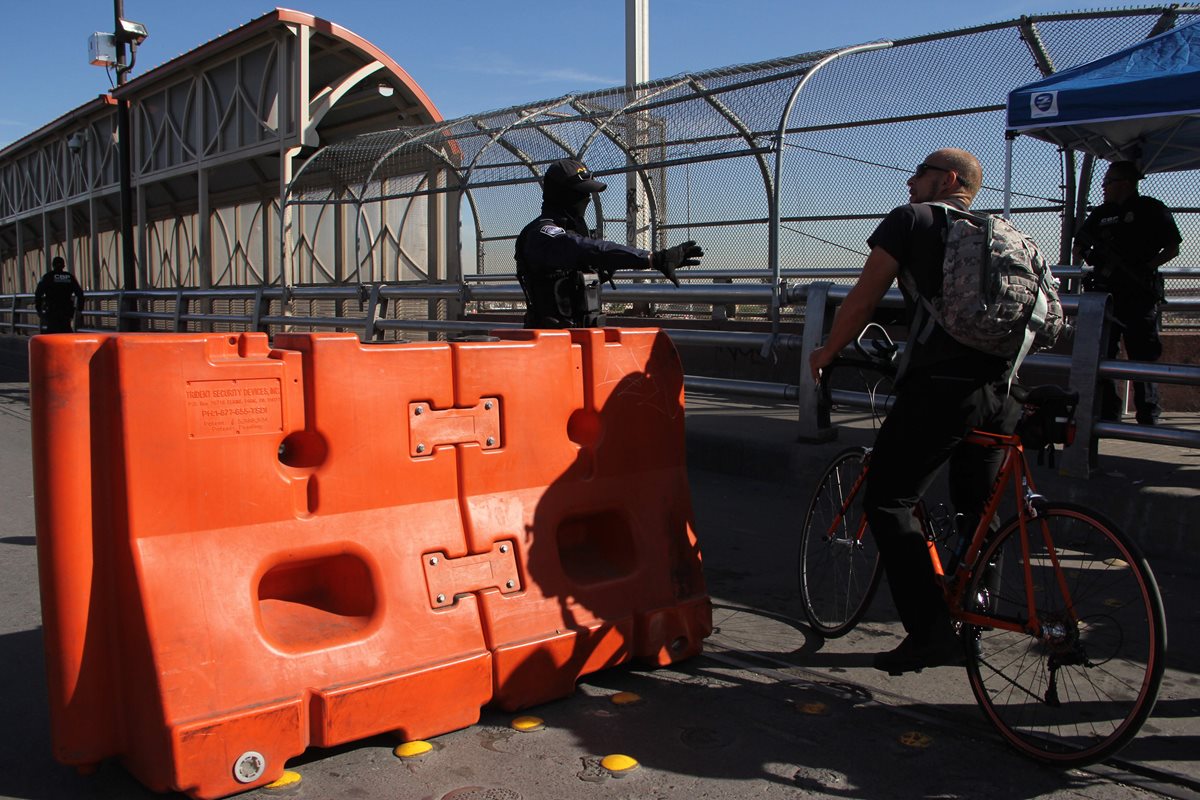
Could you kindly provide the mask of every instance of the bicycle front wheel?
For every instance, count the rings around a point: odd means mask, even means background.
[[[1051,503],[1028,523],[1028,556],[1024,555],[1019,521],[1012,520],[990,539],[968,581],[964,608],[999,619],[1029,623],[1029,589],[1036,609],[1036,631],[1020,633],[998,628],[964,626],[966,637],[975,640],[976,657],[967,664],[971,687],[984,713],[1012,746],[1037,760],[1062,766],[1078,766],[1098,761],[1118,750],[1135,735],[1153,708],[1164,668],[1167,632],[1160,596],[1152,572],[1137,547],[1109,522],[1080,506]],[[1026,585],[1026,567],[1032,584]]]
[[[862,509],[862,478],[865,469],[867,450],[860,447],[846,450],[836,456],[822,475],[806,513],[801,534],[798,562],[799,589],[805,615],[813,629],[825,638],[836,638],[850,631],[863,617],[878,587],[882,573],[882,567],[874,541],[867,530]]]

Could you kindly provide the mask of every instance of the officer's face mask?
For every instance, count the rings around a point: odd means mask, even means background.
[[[586,192],[580,192],[574,189],[551,185],[545,188],[543,197],[545,206],[567,211],[582,222],[585,218],[586,211],[591,199],[591,194]]]

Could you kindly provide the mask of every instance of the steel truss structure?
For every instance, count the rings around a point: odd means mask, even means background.
[[[63,255],[89,291],[129,288],[121,285],[115,95],[130,102],[133,134],[131,175],[135,202],[138,288],[216,287],[340,281],[344,267],[339,253],[324,251],[314,243],[324,229],[337,227],[330,213],[282,214],[279,200],[298,165],[322,145],[378,128],[432,123],[442,118],[418,85],[386,54],[349,30],[306,14],[276,9],[87,103],[0,151],[0,281],[5,292],[29,292],[53,255]],[[423,253],[430,247],[424,240],[411,246]],[[286,258],[279,242],[287,241]]]

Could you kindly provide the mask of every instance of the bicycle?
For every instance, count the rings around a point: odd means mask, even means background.
[[[1013,396],[1025,405],[1024,417],[1014,436],[971,430],[965,441],[1005,451],[1000,471],[976,530],[958,533],[950,515],[917,508],[931,559],[962,641],[971,690],[985,715],[1010,745],[1036,760],[1064,767],[1082,766],[1110,756],[1134,737],[1153,709],[1164,668],[1167,630],[1160,594],[1151,569],[1137,546],[1104,517],[1077,504],[1050,502],[1036,491],[1025,452],[1070,444],[1078,395],[1054,386],[1026,389],[1013,385]],[[804,519],[798,563],[800,593],[805,614],[814,631],[826,639],[844,635],[862,619],[880,583],[883,568],[861,508],[862,489],[869,469],[871,448],[857,447],[838,453],[823,473]],[[830,374],[839,367],[855,366],[889,376],[897,347],[876,325],[882,336],[864,345],[865,331],[856,343],[861,359],[838,357],[822,378],[823,407],[831,405]],[[1009,490],[1016,500],[1017,513],[992,534],[989,525]]]

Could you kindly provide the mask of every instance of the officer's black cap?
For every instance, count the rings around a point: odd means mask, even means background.
[[[581,193],[587,193],[603,191],[607,188],[606,184],[594,179],[590,171],[582,162],[572,159],[561,159],[550,164],[546,170],[543,181],[545,187],[558,187],[572,190]]]

